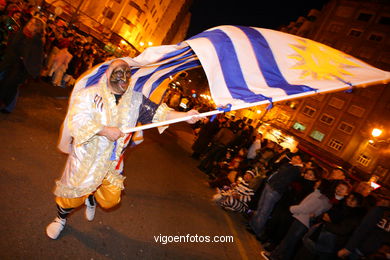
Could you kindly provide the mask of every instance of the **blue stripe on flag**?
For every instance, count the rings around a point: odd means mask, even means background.
[[[189,46],[187,47],[183,47],[185,48],[181,49],[168,53],[161,58],[158,62],[172,58],[172,57],[180,55],[184,53],[190,49],[192,49]]]
[[[102,76],[105,72],[109,66],[108,64],[105,64],[101,66],[95,74],[89,77],[86,83],[85,87],[88,87],[97,84]]]
[[[153,82],[152,87],[150,93],[151,93],[167,78],[171,75],[173,75],[179,72],[192,68],[196,67],[201,65],[199,60],[196,60],[189,62],[177,67],[176,68],[161,76],[160,78]]]
[[[89,77],[87,81],[85,86],[86,88],[89,87],[98,83],[100,79],[106,71],[108,69],[109,65],[110,64],[105,64],[101,66],[95,74]],[[132,75],[136,73],[139,69],[140,68],[132,68],[131,71]]]
[[[288,95],[296,94],[309,91],[314,91],[315,89],[305,85],[293,85],[288,83],[282,74],[278,66],[272,51],[267,41],[260,32],[254,29],[249,27],[237,26],[239,28],[246,34],[252,46],[256,56],[258,64],[266,81],[268,86],[274,88],[279,88],[283,89],[286,93]]]
[[[204,37],[211,41],[215,50],[217,54],[226,85],[232,97],[236,99],[240,99],[246,101],[244,102],[250,103],[264,100],[269,98],[263,96],[265,95],[257,94],[250,90],[244,78],[241,67],[239,63],[237,55],[233,44],[230,38],[226,33],[219,29],[215,29],[215,30],[203,32],[191,38],[192,39]]]
[[[144,76],[139,77],[136,82],[134,86],[134,90],[141,92],[144,85],[148,79],[153,76],[153,74],[164,69],[177,65],[187,62],[188,59],[183,59],[185,60],[174,60],[168,63],[158,66],[155,70],[148,74]]]
[[[133,67],[129,70],[131,70],[131,75],[133,75],[141,68],[135,68]]]

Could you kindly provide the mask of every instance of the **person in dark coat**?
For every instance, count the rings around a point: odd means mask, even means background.
[[[302,176],[298,178],[298,180],[293,182],[277,204],[276,205],[272,213],[271,217],[268,221],[266,227],[266,237],[263,239],[267,239],[268,245],[264,244],[264,248],[268,251],[271,251],[279,244],[286,234],[293,220],[292,214],[289,210],[290,206],[299,204],[305,197],[314,191],[314,187],[317,181],[320,180],[320,170],[317,168],[309,168],[311,169],[306,169]]]
[[[212,144],[204,159],[201,161],[198,168],[209,176],[211,174],[215,165],[224,155],[228,146],[235,137],[237,130],[236,126],[233,121],[231,124],[221,128],[218,132],[214,137],[212,141]]]
[[[44,45],[42,36],[44,29],[44,22],[38,18],[33,17],[25,26],[22,31],[17,32],[15,36],[6,50],[4,58],[0,65],[0,71],[2,75],[0,82],[0,110],[5,113],[10,113],[13,109],[12,105],[14,102],[18,92],[18,88],[29,76],[38,77],[42,68],[43,58],[43,47]]]
[[[302,161],[302,155],[298,154],[295,154],[289,163],[282,166],[274,173],[268,178],[261,196],[258,202],[257,209],[254,214],[249,223],[250,227],[257,237],[261,237],[263,233],[266,223],[274,208],[276,203],[280,200],[282,196],[292,182],[298,179],[300,175],[300,171],[303,166]]]
[[[390,243],[390,238],[389,234],[390,230],[390,204],[388,198],[379,201],[377,206],[371,209],[365,216],[348,241],[344,248],[340,249],[337,254],[339,257],[347,259],[361,259],[365,257],[368,257],[376,252],[382,245]]]
[[[200,131],[198,137],[192,146],[193,154],[192,153],[192,158],[197,159],[206,152],[208,146],[212,139],[218,131],[220,129],[220,125],[226,121],[226,118],[224,117],[219,116],[216,120],[208,121],[206,124],[202,126]]]

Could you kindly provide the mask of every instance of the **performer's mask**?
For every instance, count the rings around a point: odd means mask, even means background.
[[[118,65],[113,65],[115,66],[113,69],[109,79],[112,90],[117,94],[121,94],[125,93],[129,85],[131,76],[131,72],[130,68],[127,64],[123,63],[118,63]]]

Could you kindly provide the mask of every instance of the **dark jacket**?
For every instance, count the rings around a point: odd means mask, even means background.
[[[359,249],[364,255],[368,255],[376,251],[385,243],[389,243],[390,238],[389,234],[390,228],[390,208],[386,207],[378,206],[370,210],[363,219],[362,221],[348,241],[348,242],[345,248],[352,252],[356,249]]]
[[[279,167],[279,169],[272,175],[270,177],[267,182],[271,187],[272,189],[276,191],[280,194],[283,194],[291,183],[299,178],[300,174],[301,167],[299,166],[295,166],[290,163],[288,163]]]

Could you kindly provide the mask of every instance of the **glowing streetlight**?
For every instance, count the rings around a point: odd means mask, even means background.
[[[148,44],[148,46],[152,46],[153,44],[153,43],[149,41]]]
[[[140,46],[144,46],[145,43],[144,42],[140,42],[139,44]]]
[[[382,133],[384,131],[380,130],[382,129],[374,128],[371,133],[372,136],[375,137],[379,137]]]

